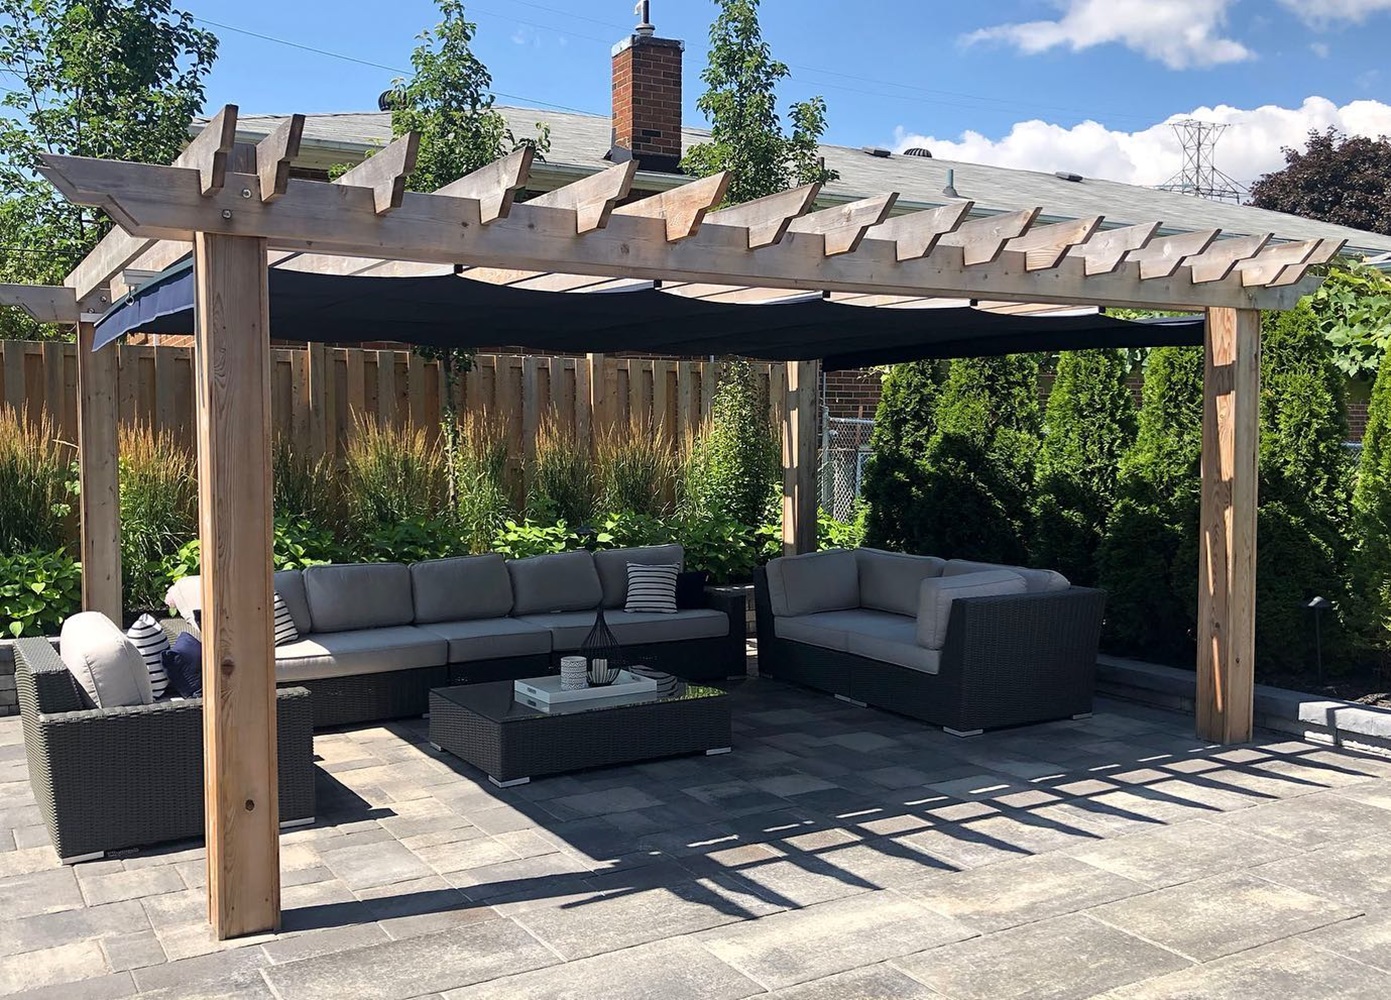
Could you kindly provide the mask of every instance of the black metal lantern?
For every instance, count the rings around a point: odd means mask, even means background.
[[[597,611],[595,623],[582,644],[580,651],[588,663],[588,675],[591,686],[607,686],[613,683],[626,664],[622,648],[606,622],[602,605]]]

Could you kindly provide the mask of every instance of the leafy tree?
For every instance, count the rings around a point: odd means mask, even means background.
[[[703,177],[727,169],[733,174],[728,194],[729,202],[740,203],[782,191],[793,185],[835,180],[838,174],[825,168],[818,157],[817,144],[825,129],[826,103],[820,96],[788,105],[791,133],[785,132],[777,108],[776,87],[791,72],[785,64],[772,58],[770,46],[764,41],[758,19],[759,0],[715,0],[720,11],[711,27],[709,63],[701,77],[708,87],[696,104],[711,124],[711,141],[688,149],[681,165],[687,173]]]
[[[866,544],[893,550],[907,550],[914,532],[909,522],[915,504],[914,493],[921,490],[924,470],[922,460],[936,432],[936,413],[944,375],[943,366],[938,361],[917,361],[892,366],[883,378],[880,398],[870,442],[871,454],[865,469],[862,493],[868,508],[866,519]]]
[[[1354,261],[1340,261],[1331,268],[1322,285],[1307,301],[1322,332],[1334,349],[1334,361],[1344,374],[1354,377],[1374,377],[1380,360],[1391,346],[1391,280],[1376,267]]]
[[[203,108],[204,79],[218,52],[216,37],[195,27],[190,14],[173,8],[168,0],[0,0],[0,154],[0,281],[48,283],[59,281],[111,227],[103,212],[66,202],[36,171],[41,152],[163,163],[171,161],[188,141],[188,122]],[[0,316],[0,334],[34,334],[33,326],[8,326]]]
[[[722,360],[708,427],[694,445],[685,474],[685,502],[690,511],[712,517],[729,519],[750,529],[760,525],[780,480],[780,451],[768,421],[769,402],[765,386],[746,359]]]
[[[1331,127],[1325,131],[1311,130],[1305,150],[1283,149],[1286,165],[1283,169],[1263,176],[1251,187],[1250,202],[1254,206],[1377,233],[1391,234],[1391,139],[1348,136]]]
[[[1118,350],[1066,351],[1059,356],[1044,418],[1033,504],[1033,528],[1031,556],[1036,564],[1057,569],[1078,584],[1091,585],[1096,579],[1095,559],[1107,518],[1117,497],[1121,459],[1134,441],[1136,430],[1135,402],[1127,380],[1130,366],[1125,352]]]
[[[491,73],[470,48],[478,26],[467,20],[462,0],[437,0],[442,19],[435,29],[422,32],[411,58],[414,75],[395,81],[390,98],[393,135],[399,137],[413,130],[421,136],[416,166],[407,183],[412,190],[433,191],[474,171],[527,144],[543,153],[549,149],[549,126],[537,122],[535,137],[516,138],[504,116],[495,109]],[[474,352],[466,349],[423,346],[415,349],[422,357],[440,362],[445,389],[444,432],[451,508],[458,505],[459,430],[458,425],[460,377],[473,368]]]

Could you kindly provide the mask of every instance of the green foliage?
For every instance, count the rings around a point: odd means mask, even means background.
[[[748,361],[735,358],[722,361],[710,419],[690,448],[683,474],[683,501],[688,513],[721,518],[744,525],[760,524],[781,479],[780,448],[770,425],[767,387]]]
[[[922,494],[924,471],[922,460],[936,432],[936,412],[944,379],[943,367],[937,361],[919,361],[894,366],[885,374],[870,443],[871,455],[865,467],[862,494],[867,505],[866,534],[868,544],[891,550],[907,550],[916,531],[909,522],[915,508],[915,494]]]
[[[298,449],[291,438],[282,434],[275,438],[272,454],[273,495],[274,509],[278,517],[301,518],[335,531],[344,531],[343,497],[337,483],[337,471],[332,461],[321,457],[316,459]]]
[[[1315,642],[1310,611],[1304,605],[1316,594],[1334,601],[1334,612],[1324,615],[1322,623],[1323,662],[1336,669],[1344,664],[1348,641],[1341,624],[1347,596],[1337,566],[1339,540],[1320,516],[1299,504],[1263,499],[1258,510],[1258,529],[1256,595],[1256,662],[1258,672],[1312,670],[1315,664]]]
[[[277,514],[274,524],[273,559],[276,571],[285,570],[304,569],[311,566],[351,560],[351,555],[338,541],[331,530],[306,517]]]
[[[1363,440],[1359,472],[1352,498],[1354,550],[1352,556],[1353,590],[1360,598],[1356,611],[1363,631],[1382,648],[1391,647],[1391,353],[1383,357],[1373,388],[1368,410],[1368,424]]]
[[[414,562],[470,554],[470,545],[455,522],[414,518],[396,523],[378,525],[361,541],[358,556],[360,560],[378,562]]]
[[[1032,505],[1031,557],[1036,565],[1057,569],[1078,585],[1093,585],[1097,577],[1095,559],[1107,518],[1117,496],[1121,458],[1133,443],[1137,429],[1134,399],[1127,382],[1129,363],[1124,352],[1117,350],[1063,352],[1059,357],[1045,413]]]
[[[1112,652],[1141,656],[1164,662],[1191,666],[1193,653],[1190,604],[1196,600],[1197,578],[1196,545],[1186,544],[1196,538],[1197,508],[1192,507],[1187,518],[1171,516],[1156,504],[1123,496],[1110,516],[1096,557],[1100,584],[1108,593],[1103,635],[1105,648]]]
[[[676,452],[667,441],[643,425],[636,423],[624,429],[613,429],[600,435],[596,446],[597,482],[600,509],[633,512],[656,516],[668,513],[674,508],[679,470]]]
[[[505,433],[485,415],[473,414],[459,428],[459,439],[454,458],[456,506],[459,527],[472,552],[483,552],[489,549],[492,538],[511,514],[513,505],[508,477],[508,445]]]
[[[537,433],[528,473],[529,487],[528,514],[540,521],[559,521],[578,526],[588,524],[595,514],[598,487],[594,460],[587,445],[579,441],[573,433],[551,420],[546,420]]]
[[[688,148],[681,167],[688,173],[701,178],[727,169],[733,174],[727,197],[731,203],[741,203],[782,191],[793,185],[836,180],[839,174],[825,168],[818,155],[818,142],[826,127],[825,99],[818,97],[788,105],[791,132],[785,132],[777,108],[776,90],[779,82],[791,75],[787,65],[772,58],[770,46],[764,41],[758,19],[759,0],[714,0],[720,10],[711,28],[709,62],[701,77],[707,88],[696,104],[711,125],[711,140]]]
[[[140,611],[160,608],[170,582],[162,571],[167,560],[198,532],[197,472],[194,457],[174,440],[166,430],[157,433],[145,424],[122,429],[119,437],[121,542],[122,576],[126,607]]]
[[[212,34],[195,28],[190,14],[174,9],[168,0],[0,0],[0,169],[0,244],[12,250],[0,255],[0,281],[58,283],[111,226],[102,212],[70,203],[36,173],[40,152],[162,163],[170,162],[187,142],[187,123],[203,109],[204,79],[216,56],[217,40]],[[18,323],[0,316],[0,334],[12,336],[36,333],[33,326]]]
[[[824,510],[819,510],[818,525],[818,544],[821,549],[842,548],[857,548],[866,544],[866,520],[868,508],[862,501],[857,499],[853,516],[847,521],[838,520]]]
[[[7,637],[22,637],[56,635],[65,619],[81,609],[81,567],[63,550],[49,551],[39,550],[0,553],[0,619]]]
[[[72,447],[56,440],[52,423],[45,417],[36,423],[25,420],[11,406],[0,406],[0,553],[58,549],[71,535],[71,468],[74,458]]]
[[[1321,330],[1332,346],[1338,368],[1350,377],[1374,376],[1380,360],[1391,346],[1391,280],[1379,268],[1356,261],[1341,261],[1332,266],[1319,289],[1300,306],[1311,308]]]
[[[676,538],[683,546],[687,571],[707,571],[711,583],[724,584],[748,581],[757,565],[764,560],[762,551],[767,529],[757,529],[722,514],[683,516],[676,525]]]
[[[532,556],[562,552],[583,548],[583,538],[564,523],[537,524],[530,521],[518,522],[508,520],[493,541],[492,550],[510,559],[528,558]]]
[[[1189,347],[1164,347],[1151,350],[1145,363],[1143,392],[1135,442],[1121,462],[1122,492],[1183,505],[1196,504],[1200,483],[1203,395],[1203,357],[1201,349]]]
[[[1332,126],[1325,131],[1311,130],[1305,150],[1284,148],[1285,168],[1262,176],[1250,189],[1250,203],[1257,207],[1377,233],[1391,234],[1391,138],[1345,135]]]
[[[435,521],[447,516],[448,506],[445,460],[421,429],[385,425],[359,417],[345,452],[340,487],[343,494],[349,530],[359,538],[368,538],[381,527],[409,521]]]

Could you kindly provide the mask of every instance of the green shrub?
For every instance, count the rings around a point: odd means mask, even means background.
[[[600,509],[660,516],[669,513],[674,508],[679,467],[675,451],[663,437],[641,423],[635,422],[624,428],[613,428],[599,436],[595,453]]]
[[[455,521],[411,519],[391,524],[381,524],[361,539],[357,553],[359,561],[376,562],[399,562],[408,563],[471,554],[470,539],[464,536]]]
[[[676,521],[670,517],[661,517],[629,511],[621,511],[610,515],[601,522],[600,529],[603,547],[636,547],[669,543],[677,540]]]
[[[564,523],[538,524],[528,521],[521,523],[507,521],[492,542],[492,550],[502,554],[509,559],[518,559],[584,548],[584,539]]]
[[[196,462],[192,454],[177,443],[168,431],[154,431],[148,424],[122,428],[119,436],[120,480],[121,554],[125,606],[137,612],[161,608],[170,580],[165,571],[166,562],[198,533],[198,494]]]
[[[683,499],[686,510],[743,524],[756,524],[762,521],[771,496],[781,487],[780,447],[769,422],[769,403],[766,384],[748,361],[741,359],[722,360],[710,418],[690,448],[682,475]]]
[[[823,510],[818,511],[818,544],[821,549],[840,548],[857,548],[866,544],[866,526],[867,508],[862,500],[857,499],[850,519],[845,521],[838,520]],[[781,525],[777,526],[779,533]]]
[[[1197,578],[1196,549],[1185,545],[1186,524],[1173,520],[1153,504],[1127,497],[1121,499],[1111,514],[1097,554],[1098,574],[1108,594],[1102,644],[1109,651],[1190,667],[1193,662],[1191,602],[1196,600]],[[1184,585],[1193,596],[1191,600],[1181,591]],[[1191,561],[1184,557],[1187,552],[1194,553]]]
[[[274,509],[277,516],[305,519],[326,529],[342,533],[345,529],[345,516],[341,480],[334,462],[324,458],[315,459],[299,449],[287,435],[280,435],[275,439],[272,456],[273,490]]]
[[[1344,605],[1344,590],[1336,564],[1335,547],[1321,531],[1318,515],[1308,516],[1296,508],[1276,500],[1261,503],[1258,514],[1256,597],[1256,666],[1258,674],[1269,670],[1292,671],[1315,669],[1315,640],[1311,613],[1305,606],[1312,596],[1322,596],[1335,601],[1334,614],[1325,614],[1321,623],[1324,663],[1336,670],[1346,664],[1347,641],[1338,611]]]
[[[676,538],[683,546],[686,570],[705,571],[713,584],[747,583],[751,578],[755,567],[764,560],[765,532],[721,515],[708,516],[692,514],[680,518],[676,526]]]
[[[1199,496],[1203,401],[1203,353],[1200,347],[1161,347],[1150,351],[1145,363],[1142,402],[1138,415],[1136,440],[1121,461],[1121,492],[1132,497],[1143,494],[1152,499],[1172,501],[1182,507],[1195,502]]]
[[[276,571],[302,569],[317,565],[357,561],[358,555],[340,544],[330,531],[303,518],[279,515],[275,518],[272,548],[273,566]],[[161,570],[168,585],[187,576],[200,574],[201,570],[201,547],[199,539],[194,538],[164,560]],[[162,604],[164,596],[162,592],[158,603]]]
[[[923,459],[936,430],[936,412],[945,372],[937,361],[919,361],[893,366],[883,378],[881,394],[870,442],[871,454],[865,468],[862,495],[867,506],[865,525],[867,544],[891,550],[905,550],[915,532],[908,526],[914,510],[914,494],[921,491],[924,472]]]
[[[57,441],[53,426],[46,416],[36,423],[27,421],[8,405],[0,407],[0,553],[56,549],[67,544],[74,533],[70,496],[76,476],[74,469],[75,454],[72,446]]]
[[[1360,598],[1355,609],[1360,630],[1382,649],[1391,647],[1391,352],[1383,358],[1372,390],[1357,482],[1352,497],[1354,549],[1352,555],[1353,590]]]
[[[963,558],[1019,565],[1027,560],[1025,526],[1020,519],[1025,511],[1025,494],[1017,477],[1019,470],[971,436],[939,431],[925,457],[925,471],[920,488],[914,492],[913,516],[907,524],[911,532],[904,550],[947,558]]]
[[[489,550],[492,539],[513,512],[513,488],[508,475],[508,446],[505,428],[488,419],[487,414],[473,413],[461,424],[456,455],[456,484],[458,503],[457,515],[461,530],[472,552],[479,553]]]
[[[539,522],[561,521],[576,526],[588,524],[595,515],[598,484],[596,478],[594,460],[589,448],[572,433],[548,419],[542,425],[537,435],[528,471],[529,489],[527,507],[527,518]]]
[[[359,538],[366,538],[382,527],[409,521],[433,521],[446,517],[449,511],[447,473],[442,452],[431,443],[422,429],[402,428],[359,417],[343,457],[343,471],[340,481],[349,530]]]
[[[1121,458],[1133,443],[1136,432],[1136,407],[1127,380],[1129,365],[1125,353],[1118,350],[1094,350],[1061,353],[1045,413],[1032,504],[1031,558],[1036,565],[1057,569],[1079,585],[1093,585],[1097,578],[1095,559],[1107,518],[1117,496]]]
[[[60,549],[55,551],[36,550],[10,553],[0,552],[0,620],[8,637],[33,637],[58,634],[65,619],[81,609],[81,568],[68,553]]]

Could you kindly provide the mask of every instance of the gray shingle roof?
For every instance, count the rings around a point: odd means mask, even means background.
[[[1049,173],[901,155],[876,158],[857,148],[827,145],[820,147],[827,166],[839,172],[841,178],[825,187],[825,195],[842,199],[893,191],[901,193],[900,204],[930,205],[943,203],[948,169],[955,172],[954,185],[960,196],[976,202],[978,212],[992,213],[1042,205],[1044,219],[1069,219],[1104,215],[1108,226],[1161,220],[1166,229],[1185,231],[1218,228],[1229,234],[1275,233],[1279,239],[1345,238],[1349,251],[1370,255],[1391,252],[1391,237],[1250,207],[1209,201],[1171,192],[1091,178],[1074,183]],[[545,159],[550,165],[597,169],[609,164],[604,158],[611,145],[611,123],[607,117],[538,109],[498,106],[518,136],[531,135],[537,121],[550,126],[551,148]],[[367,112],[307,116],[302,159],[320,165],[361,156],[364,150],[390,141],[390,113]],[[284,116],[248,115],[239,119],[239,134],[249,139],[269,133]],[[707,131],[687,127],[683,131],[687,147],[708,139]]]

